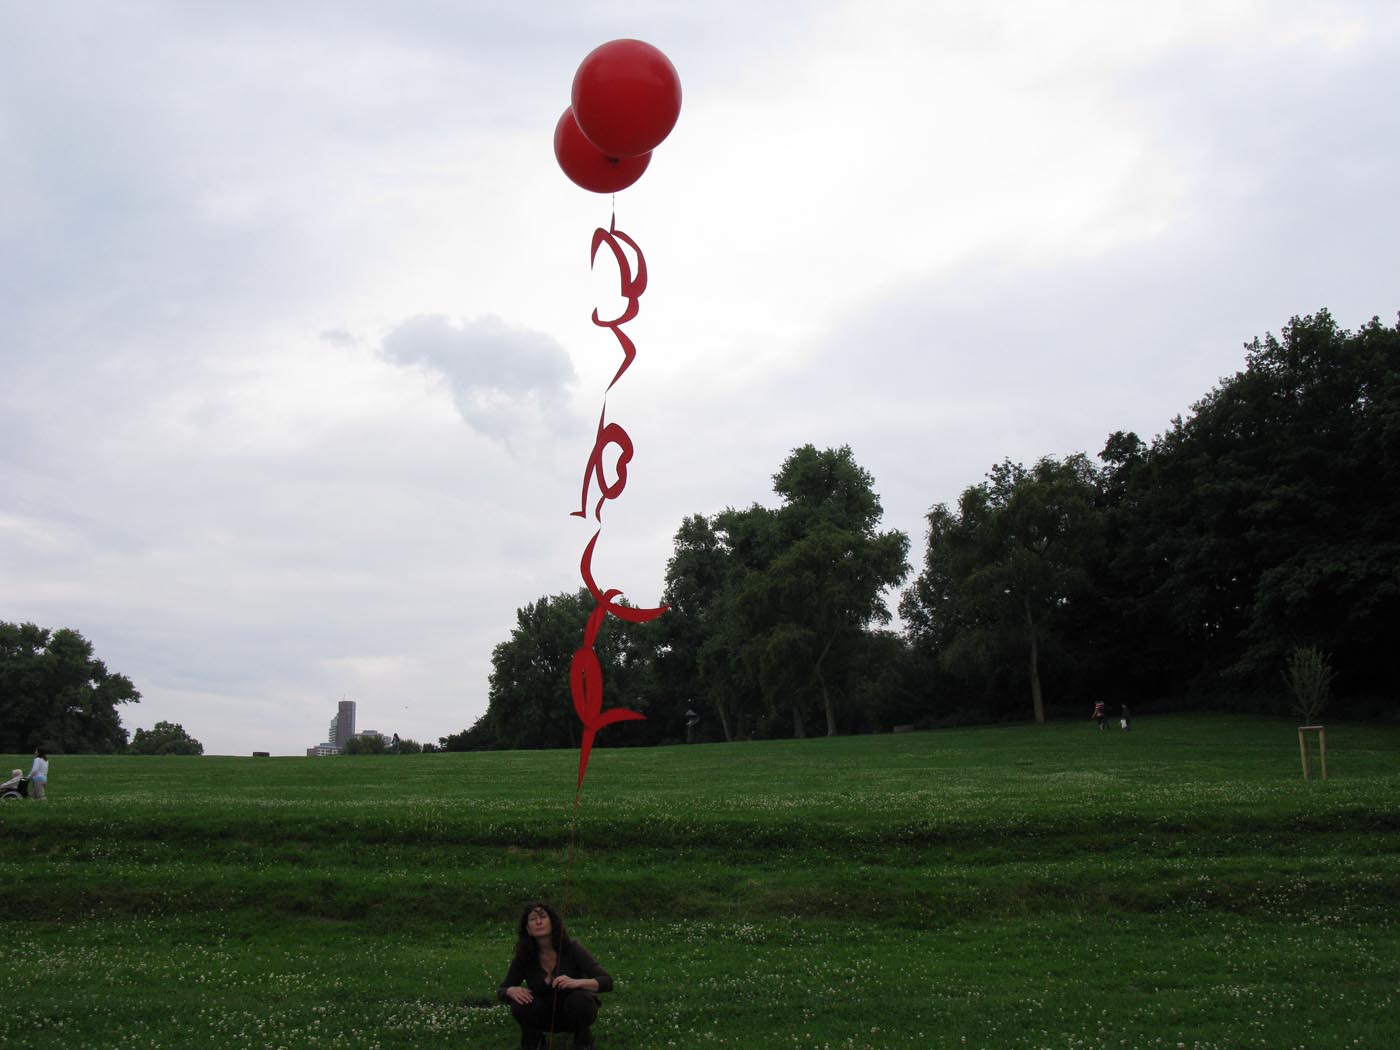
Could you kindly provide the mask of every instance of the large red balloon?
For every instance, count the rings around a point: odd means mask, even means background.
[[[556,158],[562,170],[574,183],[587,190],[599,193],[611,193],[624,189],[638,180],[646,169],[651,159],[650,153],[620,159],[606,156],[584,137],[577,124],[571,109],[566,109],[557,123],[554,135],[554,147]]]
[[[669,59],[656,47],[635,39],[619,39],[601,45],[588,54],[578,68],[572,86],[572,108],[583,135],[608,157],[632,157],[647,153],[663,141],[677,122],[681,103],[681,89],[678,74]]]

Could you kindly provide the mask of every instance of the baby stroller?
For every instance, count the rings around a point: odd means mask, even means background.
[[[28,782],[19,770],[15,770],[10,778],[0,785],[0,801],[6,802],[28,798]]]

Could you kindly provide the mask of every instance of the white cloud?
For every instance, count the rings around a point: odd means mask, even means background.
[[[557,341],[548,335],[510,326],[490,315],[458,326],[441,315],[411,317],[391,330],[382,341],[383,354],[390,362],[423,367],[447,380],[458,414],[480,432],[506,443],[524,427],[545,426],[571,431],[567,394],[575,376],[569,358]]]

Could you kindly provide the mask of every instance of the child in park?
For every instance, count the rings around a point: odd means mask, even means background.
[[[29,797],[39,801],[44,799],[49,765],[46,752],[43,748],[35,748],[34,759],[28,779],[29,787]]]

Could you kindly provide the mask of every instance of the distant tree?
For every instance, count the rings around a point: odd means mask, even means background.
[[[437,749],[446,752],[458,752],[488,750],[495,750],[498,746],[490,731],[490,723],[484,713],[472,726],[467,729],[439,738]]]
[[[929,535],[924,571],[905,594],[900,607],[915,642],[933,647],[943,665],[967,678],[993,675],[1007,666],[1006,654],[1013,646],[1021,651],[1035,721],[1046,720],[1041,677],[1042,648],[1054,638],[1068,607],[1086,593],[1092,567],[1102,560],[1102,514],[1098,504],[1096,471],[1082,453],[1064,459],[1042,458],[1029,470],[1008,460],[992,468],[986,481],[963,491],[956,513],[941,505],[928,513]]]
[[[772,510],[755,504],[745,510],[727,509],[714,517],[712,526],[721,543],[725,561],[722,584],[711,597],[696,658],[703,692],[711,700],[727,740],[748,739],[770,713],[781,707],[781,698],[775,694],[765,638],[776,622],[767,587],[766,570],[776,556],[777,538]],[[802,713],[798,701],[793,703],[794,734],[803,733]]]
[[[543,597],[517,611],[517,622],[509,637],[493,649],[487,710],[470,729],[440,739],[445,750],[511,749],[578,746],[579,725],[570,690],[570,669],[573,655],[582,643],[585,625],[596,603],[585,587],[575,592]],[[653,659],[656,636],[648,630],[653,624],[623,624],[609,616],[601,628],[594,647],[603,671],[605,708],[620,707],[647,712],[654,697]],[[641,722],[628,722],[600,735],[597,745],[604,746],[646,740]]]
[[[37,746],[68,753],[91,752],[108,753],[125,749],[128,737],[121,724],[116,705],[139,701],[140,695],[126,676],[110,673],[103,662],[94,658],[92,645],[78,632],[67,628],[51,632],[31,624],[0,623],[0,751],[23,753]]]
[[[388,744],[382,736],[357,735],[348,739],[339,752],[343,755],[379,755],[386,754],[388,750]]]
[[[137,728],[128,748],[129,753],[141,755],[202,755],[204,751],[203,745],[188,734],[180,724],[163,721],[159,721],[149,730]]]
[[[822,718],[829,736],[866,720],[853,701],[860,692],[856,678],[869,627],[889,621],[882,593],[899,582],[907,570],[908,538],[898,531],[878,532],[882,509],[870,475],[856,463],[849,447],[820,450],[809,444],[792,452],[774,477],[774,491],[784,499],[780,508],[730,508],[709,519],[694,515],[681,526],[667,574],[666,598],[676,619],[662,629],[666,647],[658,659],[659,676],[667,682],[689,677],[687,696],[712,704],[726,740],[775,731],[785,721],[794,736],[806,736],[809,717]]]
[[[667,613],[652,625],[658,643],[655,661],[657,692],[674,702],[681,719],[686,709],[713,706],[725,740],[735,739],[734,712],[726,702],[724,690],[701,671],[702,651],[717,626],[716,601],[730,567],[730,555],[710,518],[696,514],[685,519],[675,534],[672,555],[667,565],[663,603],[670,607]],[[684,723],[671,727],[684,736]]]
[[[1307,724],[1315,723],[1329,701],[1333,672],[1328,658],[1314,646],[1295,646],[1290,652],[1284,674],[1285,681],[1294,698],[1293,711]]]
[[[891,620],[883,598],[885,591],[898,585],[907,573],[908,536],[898,530],[877,531],[883,512],[871,475],[856,463],[849,447],[820,450],[809,444],[793,451],[774,477],[774,489],[785,500],[776,517],[782,547],[768,570],[770,593],[781,621],[769,634],[769,652],[776,671],[795,693],[809,685],[819,698],[828,736],[838,733],[837,709],[840,698],[849,694],[851,661],[867,627]]]
[[[1158,688],[1232,689],[1272,694],[1291,639],[1308,638],[1333,655],[1340,685],[1379,696],[1389,693],[1393,679],[1387,653],[1400,623],[1400,366],[1400,326],[1388,327],[1374,319],[1355,334],[1342,330],[1325,310],[1246,345],[1246,369],[1222,381],[1146,449],[1138,442],[1109,442],[1107,490],[1113,493],[1112,568],[1120,622]]]
[[[439,744],[428,741],[422,743],[421,750],[424,754],[441,752],[447,750]]]
[[[425,750],[425,746],[414,740],[406,738],[400,740],[399,754],[417,754],[421,753]]]

